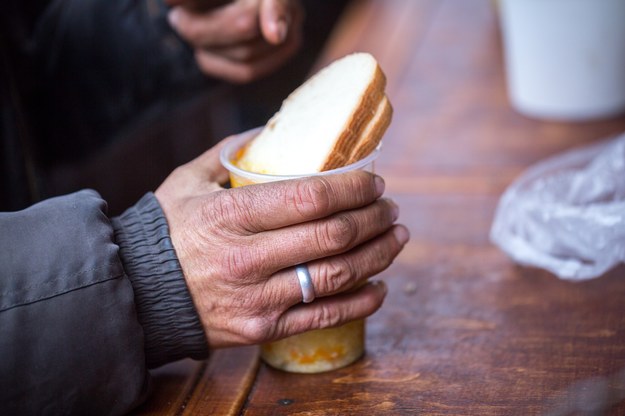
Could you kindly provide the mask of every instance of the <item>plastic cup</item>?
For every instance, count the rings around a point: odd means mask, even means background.
[[[289,372],[302,373],[316,373],[328,371],[344,367],[354,362],[364,354],[365,334],[365,319],[360,319],[338,327],[314,330],[262,345],[261,350],[261,358],[269,365],[275,368]],[[357,170],[365,170],[373,172],[374,161],[378,156],[380,151],[379,147],[362,160],[347,166],[332,170],[304,175],[270,175],[251,172],[241,169],[234,165],[240,150],[255,134],[242,134],[225,145],[220,154],[221,163],[230,173],[231,186],[236,187],[282,180],[293,179],[317,175],[328,175]],[[297,278],[293,271],[293,279]]]
[[[541,119],[572,121],[581,121],[608,118],[625,112],[625,0],[500,0],[499,5],[509,97],[513,107],[522,114]]]

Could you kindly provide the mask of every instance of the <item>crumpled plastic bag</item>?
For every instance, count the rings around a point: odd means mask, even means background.
[[[518,263],[546,269],[563,279],[582,280],[598,277],[625,260],[625,133],[613,139],[579,149],[566,152],[533,165],[506,190],[499,203],[491,230],[491,241]]]

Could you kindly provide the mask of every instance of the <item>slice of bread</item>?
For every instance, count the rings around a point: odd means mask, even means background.
[[[282,175],[306,174],[334,169],[354,162],[367,156],[379,143],[392,118],[392,108],[384,92],[386,79],[374,57],[366,53],[355,53],[339,59],[320,71],[289,95],[278,112],[268,122],[259,135],[247,145],[236,164],[242,169],[258,173]]]
[[[349,164],[357,162],[370,154],[378,145],[381,139],[391,122],[393,110],[389,100],[385,95],[378,105],[373,117],[359,137],[352,149],[350,156],[347,162]]]

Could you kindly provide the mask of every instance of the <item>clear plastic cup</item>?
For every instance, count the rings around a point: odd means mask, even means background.
[[[272,367],[289,372],[302,373],[315,373],[333,370],[346,366],[354,362],[364,354],[365,334],[365,320],[361,319],[333,328],[314,330],[262,345],[261,350],[261,358]],[[373,172],[374,162],[380,153],[380,147],[376,148],[372,153],[363,159],[350,165],[333,170],[303,175],[270,175],[251,172],[238,168],[235,164],[244,145],[256,135],[252,133],[238,136],[225,145],[220,154],[221,163],[230,172],[231,187],[238,187],[247,185],[319,175],[327,175],[356,170],[364,170]],[[296,275],[293,271],[293,278],[296,279]]]

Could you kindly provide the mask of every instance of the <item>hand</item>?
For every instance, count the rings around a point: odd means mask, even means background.
[[[393,225],[398,215],[397,205],[381,197],[385,182],[379,177],[363,171],[254,185],[233,189],[223,189],[219,184],[227,181],[228,173],[220,166],[218,154],[223,142],[195,160],[175,170],[155,192],[168,220],[171,238],[182,267],[188,286],[204,327],[211,348],[267,342],[309,330],[335,326],[370,315],[381,306],[387,289],[383,283],[367,283],[367,279],[388,267],[401,250],[408,239],[408,231],[403,225]],[[313,281],[316,297],[312,303],[303,304],[301,290],[293,266],[307,262]]]
[[[296,52],[301,42],[301,26],[303,19],[302,10],[297,0],[235,0],[224,5],[222,0],[167,0],[172,7],[169,16],[170,23],[180,36],[193,46],[197,63],[204,74],[235,83],[245,83],[266,75],[276,69]]]

